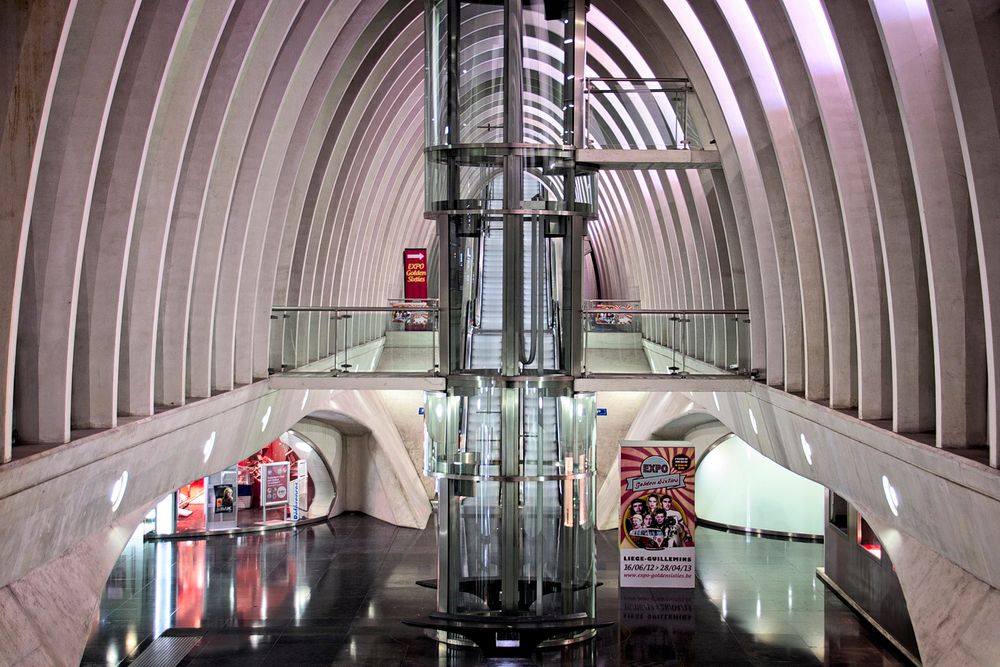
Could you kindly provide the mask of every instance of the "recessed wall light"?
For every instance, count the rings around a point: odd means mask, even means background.
[[[308,400],[310,394],[310,390],[306,389],[304,394],[300,405],[300,409],[304,409]]]
[[[759,434],[758,427],[754,414],[749,407],[747,411],[748,413],[752,429],[755,434]]]
[[[128,473],[125,469],[112,487],[110,497],[113,512],[117,511],[123,499],[127,487],[128,479]]]
[[[212,431],[210,435],[206,440],[203,446],[203,462],[207,462],[212,452],[217,437],[216,431]]]
[[[263,433],[267,427],[271,416],[272,408],[271,406],[268,406],[264,414],[261,419],[261,432]]]
[[[800,433],[800,442],[802,450],[807,462],[810,466],[813,464],[812,455],[812,451],[811,447],[804,434]]]
[[[713,400],[717,411],[721,411],[720,401],[719,400],[717,392],[712,392]]]
[[[898,509],[900,505],[899,497],[897,492],[890,482],[886,475],[882,475],[882,484],[885,497],[887,503],[894,516],[899,516]]]

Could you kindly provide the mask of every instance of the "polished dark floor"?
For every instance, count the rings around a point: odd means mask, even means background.
[[[198,640],[181,665],[474,665],[486,662],[476,650],[446,649],[400,621],[433,611],[435,591],[415,586],[414,581],[435,576],[434,531],[400,529],[356,513],[311,527],[258,535],[153,543],[131,542],[111,575],[82,663],[88,665],[126,664],[148,649],[155,637],[188,636]],[[617,589],[617,536],[612,530],[598,536],[598,616],[617,622],[583,647],[536,654],[536,663],[568,665],[902,665],[895,651],[819,582],[813,573],[822,560],[822,545],[774,540],[725,533],[702,527],[698,529],[698,587],[693,590]],[[520,664],[507,659],[489,664]]]

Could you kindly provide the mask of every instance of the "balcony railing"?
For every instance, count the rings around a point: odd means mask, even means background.
[[[751,376],[750,359],[750,320],[746,309],[714,310],[667,310],[638,308],[638,302],[589,302],[583,311],[584,352],[583,365],[585,375],[614,374],[657,374],[682,376],[703,375],[729,375]]]
[[[436,300],[413,302],[398,300],[386,306],[274,307],[271,314],[270,373],[320,373],[333,375],[367,373],[431,376],[440,375],[439,344],[440,310]],[[641,309],[637,301],[587,302],[583,311],[583,372],[588,376],[611,374],[693,376],[753,376],[750,366],[750,320],[746,309],[715,310]]]
[[[439,309],[437,300],[392,300],[385,306],[274,307],[271,314],[270,373],[306,372],[335,374],[377,372],[428,375],[437,375],[439,371],[438,347]]]
[[[684,78],[598,78],[587,78],[585,89],[586,93],[585,137],[587,148],[624,149],[673,149],[696,150],[705,148],[691,119],[701,114],[701,107],[690,81]]]

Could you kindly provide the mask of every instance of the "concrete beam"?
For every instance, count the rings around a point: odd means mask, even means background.
[[[602,374],[602,375],[577,378],[574,383],[574,390],[582,392],[601,391],[690,392],[749,392],[754,382],[746,377],[729,375],[699,376],[681,377],[674,375]]]
[[[415,374],[409,375],[397,373],[383,373],[347,374],[333,375],[328,372],[296,372],[273,375],[268,381],[272,389],[357,390],[411,390],[440,391],[446,389],[446,379],[442,376],[431,376]]]
[[[676,170],[687,169],[721,169],[721,156],[717,150],[644,149],[577,149],[576,154],[577,165],[590,165],[607,170],[628,170],[643,169],[647,170],[666,169]]]

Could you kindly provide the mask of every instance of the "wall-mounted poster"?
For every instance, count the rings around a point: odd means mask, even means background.
[[[263,505],[266,506],[286,505],[289,500],[288,496],[289,466],[288,462],[265,463],[261,466],[262,474],[261,478]]]
[[[694,448],[682,443],[644,442],[623,442],[621,447],[620,542],[620,586],[625,587],[695,587]]]
[[[232,484],[216,484],[214,487],[215,509],[215,514],[230,514],[234,512],[236,500],[236,485]]]

